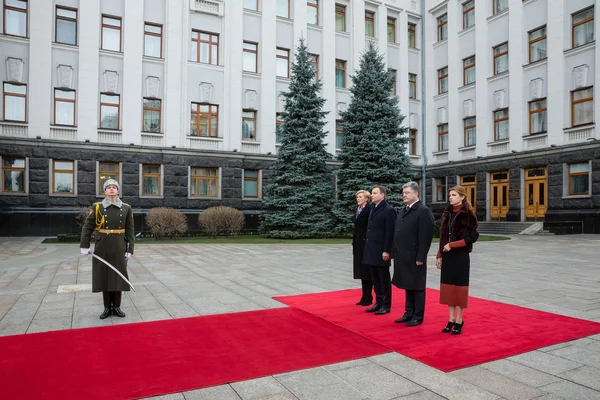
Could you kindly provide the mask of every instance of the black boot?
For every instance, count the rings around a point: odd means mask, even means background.
[[[110,308],[105,308],[103,312],[99,317],[99,319],[105,319],[111,315],[112,313],[112,309]]]
[[[110,292],[104,291],[102,292],[103,296],[104,310],[102,314],[100,315],[99,319],[104,319],[108,317],[112,314],[111,303],[111,297]]]
[[[455,325],[455,323],[450,321],[446,324],[448,325],[444,328],[443,328],[441,332],[444,333],[448,333],[452,331],[452,330]]]
[[[454,326],[454,327],[451,333],[453,335],[458,335],[462,333],[462,329],[464,325],[464,320],[463,322],[459,324],[455,323]]]
[[[122,318],[126,316],[126,315],[120,308],[121,303],[122,293],[121,291],[115,291],[117,292],[112,292],[113,294],[113,314],[117,316]]]

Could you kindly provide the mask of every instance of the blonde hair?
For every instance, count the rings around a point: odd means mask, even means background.
[[[471,210],[471,206],[467,199],[466,200],[467,193],[466,189],[463,186],[457,185],[449,189],[448,193],[452,192],[450,191],[454,191],[461,197],[463,197],[463,199],[462,203],[466,203],[468,205],[468,209]]]
[[[360,195],[358,194],[363,194],[367,201],[370,200],[371,195],[369,191],[364,190],[360,190],[356,192],[356,196]]]

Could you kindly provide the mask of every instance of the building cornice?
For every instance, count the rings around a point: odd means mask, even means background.
[[[444,1],[438,4],[432,8],[428,11],[429,13],[433,14],[439,11],[444,7],[447,6],[449,1],[447,0]]]

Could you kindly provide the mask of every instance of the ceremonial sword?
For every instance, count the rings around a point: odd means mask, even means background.
[[[91,255],[102,262],[107,266],[110,268],[120,276],[131,288],[135,293],[135,289],[134,287],[125,276],[112,265],[108,262],[99,256],[90,251],[89,254]]]

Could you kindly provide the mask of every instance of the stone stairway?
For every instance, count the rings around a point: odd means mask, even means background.
[[[482,234],[515,235],[523,233],[524,234],[535,234],[542,229],[543,224],[534,222],[514,222],[500,221],[484,222],[480,221],[478,231]]]

